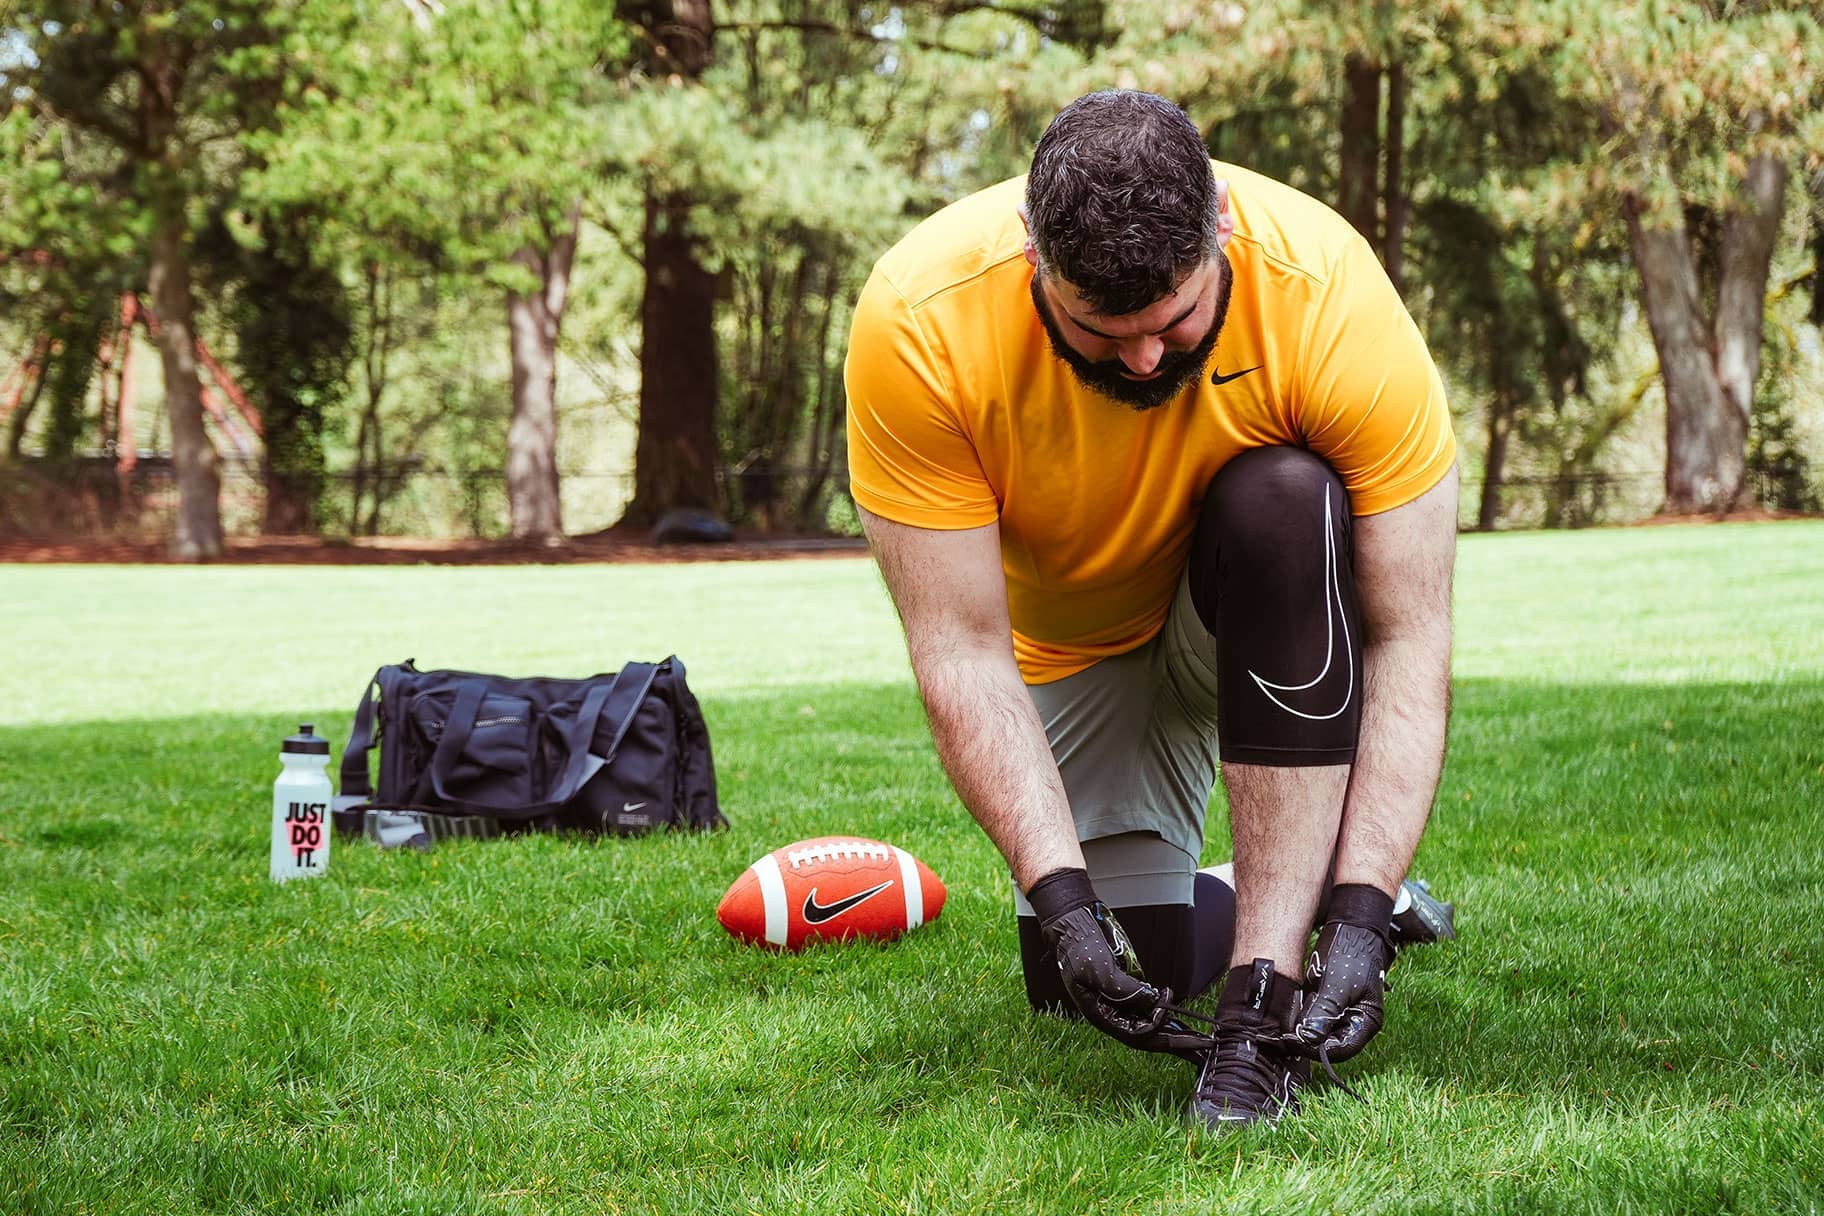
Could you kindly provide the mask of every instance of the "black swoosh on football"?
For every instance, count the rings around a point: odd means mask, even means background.
[[[816,888],[812,889],[805,899],[802,912],[806,924],[819,924],[832,919],[857,906],[893,885],[893,880],[887,880],[877,886],[827,905],[817,903]]]
[[[1256,365],[1228,375],[1221,374],[1219,370],[1212,372],[1211,384],[1222,385],[1260,369],[1261,365]]]

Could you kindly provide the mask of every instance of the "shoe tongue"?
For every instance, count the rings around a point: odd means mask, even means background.
[[[1247,1010],[1253,1020],[1265,1023],[1275,1021],[1275,1016],[1287,1002],[1292,982],[1278,975],[1271,959],[1255,959],[1252,963],[1235,966],[1228,972],[1219,999],[1219,1008],[1235,1011]]]
[[[1258,959],[1251,965],[1246,996],[1247,1007],[1252,1010],[1262,1011],[1266,1009],[1273,979],[1273,966],[1269,960]]]

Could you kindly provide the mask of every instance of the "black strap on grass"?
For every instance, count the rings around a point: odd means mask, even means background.
[[[340,769],[340,793],[345,796],[372,797],[372,788],[367,756],[374,746],[375,707],[378,700],[374,695],[375,687],[379,684],[386,669],[382,668],[365,683],[356,711],[350,739],[344,751]]]

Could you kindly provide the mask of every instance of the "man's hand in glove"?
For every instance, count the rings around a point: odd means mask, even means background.
[[[1358,1054],[1383,1025],[1386,972],[1395,955],[1388,936],[1394,899],[1375,888],[1361,884],[1342,884],[1332,889],[1327,920],[1321,927],[1305,973],[1306,1005],[1292,1035],[1311,1054],[1337,1063]]]
[[[1130,1046],[1169,1050],[1154,1043],[1171,1018],[1165,1006],[1171,995],[1146,982],[1128,937],[1105,905],[1098,901],[1084,869],[1056,869],[1035,882],[1026,895],[1038,917],[1043,938],[1055,954],[1065,990],[1082,1015],[1093,1025]]]

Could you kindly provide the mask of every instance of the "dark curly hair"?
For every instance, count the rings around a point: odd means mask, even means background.
[[[1190,272],[1218,251],[1215,187],[1207,150],[1185,111],[1161,97],[1131,89],[1091,93],[1070,103],[1053,119],[1037,145],[1026,185],[1025,212],[1043,272],[1065,279],[1100,315],[1117,316],[1141,310],[1174,290]]]

